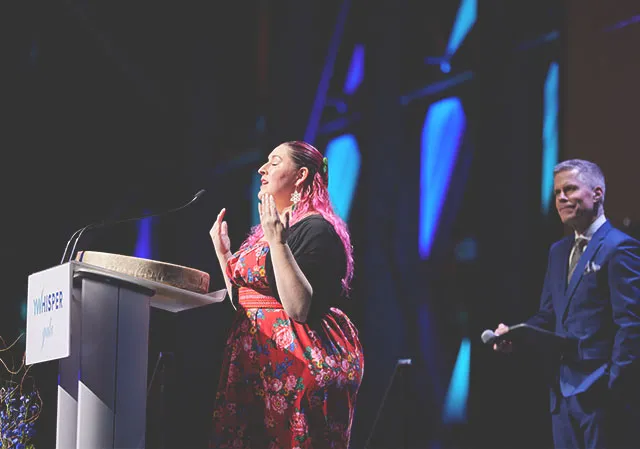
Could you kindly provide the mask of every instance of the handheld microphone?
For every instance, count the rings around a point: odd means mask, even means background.
[[[205,189],[200,189],[189,202],[176,208],[161,212],[151,214],[147,214],[137,217],[130,218],[114,221],[105,221],[92,223],[79,229],[73,233],[66,245],[60,264],[66,263],[64,261],[71,261],[77,245],[84,232],[88,230],[134,221],[141,220],[141,219],[155,217],[176,212],[189,206],[194,203],[206,193]],[[67,260],[67,251],[73,240],[74,242],[68,260]]]
[[[502,339],[503,338],[499,335],[495,334],[492,330],[486,329],[488,330],[483,331],[481,335],[481,338],[483,343],[488,345],[492,345]]]

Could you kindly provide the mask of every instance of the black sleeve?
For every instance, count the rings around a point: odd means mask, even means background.
[[[293,228],[287,242],[298,265],[312,287],[314,308],[325,306],[331,306],[341,296],[341,280],[344,276],[346,271],[346,261],[344,247],[339,237],[331,224],[322,218],[311,217]],[[267,254],[266,267],[266,275],[274,297],[280,300],[276,284],[271,258]]]

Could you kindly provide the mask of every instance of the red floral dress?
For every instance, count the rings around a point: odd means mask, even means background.
[[[343,312],[330,307],[316,326],[291,320],[278,301],[271,296],[265,271],[265,262],[269,247],[265,242],[260,243],[236,254],[228,261],[227,274],[232,282],[239,287],[239,308],[226,347],[213,417],[213,434],[209,444],[211,448],[273,449],[296,448],[348,448],[357,392],[360,385],[363,372],[362,350],[355,327]]]

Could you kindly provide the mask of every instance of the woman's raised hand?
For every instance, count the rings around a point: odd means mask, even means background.
[[[230,253],[230,239],[228,235],[228,231],[227,222],[223,220],[226,210],[224,207],[219,213],[210,231],[210,235],[217,255],[224,256]]]
[[[260,196],[261,201],[258,205],[260,220],[264,235],[264,239],[271,245],[279,243],[285,243],[289,226],[289,212],[286,213],[285,223],[282,222],[278,213],[273,196],[268,194],[264,194]]]

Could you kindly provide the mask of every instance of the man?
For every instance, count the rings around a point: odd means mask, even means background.
[[[558,360],[554,360],[555,379],[551,387],[552,438],[556,448],[583,448],[640,447],[640,419],[638,399],[640,386],[640,243],[612,226],[604,216],[605,183],[602,171],[592,162],[575,159],[560,163],[554,169],[554,190],[556,207],[562,222],[570,227],[574,233],[551,245],[539,310],[527,323],[568,337],[576,344],[561,350]],[[512,348],[511,342],[504,341],[493,348],[508,353]],[[499,335],[509,331],[502,322],[494,332]]]

